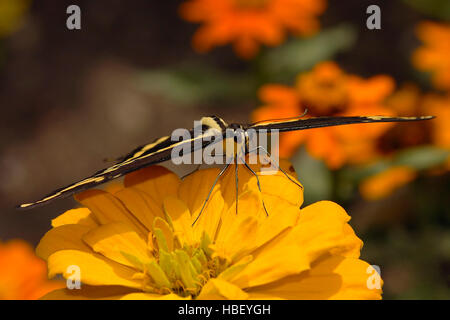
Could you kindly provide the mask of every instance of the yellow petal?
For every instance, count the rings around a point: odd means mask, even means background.
[[[232,282],[242,288],[260,285],[272,282],[287,276],[295,274],[309,269],[311,264],[320,257],[331,253],[340,253],[355,257],[355,252],[361,248],[362,241],[349,231],[347,222],[350,218],[340,206],[332,202],[322,201],[302,209],[296,226],[287,229],[278,236],[253,252],[254,259],[242,272],[232,279]]]
[[[196,239],[200,239],[204,232],[209,235],[212,240],[216,237],[216,233],[218,229],[221,217],[221,213],[223,212],[224,204],[223,198],[219,192],[212,195],[208,201],[208,203],[198,219],[195,223],[193,227],[194,237]],[[192,215],[192,223],[194,223],[195,219],[201,211],[197,211],[197,215]]]
[[[258,231],[258,235],[256,241],[256,246],[261,246],[271,240],[277,236],[282,232],[287,229],[297,224],[300,214],[300,210],[298,207],[290,205],[285,205],[279,209],[280,211],[269,213],[269,216],[265,219],[261,219],[261,223]]]
[[[49,278],[53,278],[56,274],[62,274],[66,279],[72,276],[70,265],[79,267],[80,273],[80,279],[82,283],[86,284],[99,286],[104,285],[115,285],[128,287],[138,289],[142,288],[142,281],[131,280],[136,271],[121,264],[117,263],[97,254],[90,254],[85,252],[74,250],[63,250],[53,253],[48,259]]]
[[[150,258],[147,252],[147,246],[146,241],[139,236],[129,225],[121,222],[117,222],[104,225],[92,230],[83,236],[83,240],[96,252],[114,261],[130,267],[135,267],[134,263],[128,260],[126,255],[133,256],[143,263],[149,262]]]
[[[238,200],[238,214],[236,214],[236,202],[222,215],[221,220],[221,226],[215,241],[219,242],[223,241],[224,237],[228,237],[228,234],[235,228],[237,224],[240,224],[242,220],[248,217],[253,217],[259,221],[266,219],[266,214],[263,209],[262,202],[262,198],[259,192],[248,191],[240,194]]]
[[[309,270],[304,272],[299,275],[291,276],[267,285],[249,289],[250,299],[288,299],[292,300],[297,299],[381,299],[381,289],[378,289],[369,283],[373,274],[367,272],[371,267],[365,262],[358,259],[335,256],[330,256],[317,263]],[[382,286],[381,278],[378,278]]]
[[[303,188],[299,186],[290,180],[291,179],[301,186],[296,177],[295,171],[290,163],[282,160],[280,163],[281,168],[287,173],[290,178],[288,178],[279,170],[271,172],[267,171],[260,164],[250,165],[252,169],[258,176],[264,201],[269,215],[273,212],[279,212],[280,201],[286,201],[298,207],[303,203]],[[235,200],[235,183],[235,166],[231,167],[223,177],[221,185],[223,196],[228,207],[231,207]],[[253,173],[243,165],[238,165],[238,176],[239,192],[250,190],[258,192],[257,180]]]
[[[328,201],[320,201],[302,209],[300,215],[297,225],[291,234],[291,239],[295,239],[297,243],[303,250],[308,252],[308,255],[311,261],[322,255],[325,251],[329,251],[333,254],[337,254],[347,256],[358,257],[362,246],[362,242],[355,234],[347,222],[351,219],[343,208],[334,202]]]
[[[162,208],[163,199],[168,196],[175,196],[177,195],[180,182],[178,176],[162,166],[155,165],[147,167],[131,173],[125,176],[124,181],[125,187],[134,187],[144,192],[151,197],[160,208]]]
[[[253,257],[250,255],[244,257],[226,269],[221,273],[219,274],[218,278],[228,281],[230,279],[234,277],[240,272],[252,261]]]
[[[183,201],[187,206],[192,215],[191,225],[198,218],[193,227],[195,239],[200,239],[203,233],[206,232],[211,239],[214,239],[220,220],[220,216],[224,209],[224,203],[220,191],[220,178],[211,194],[202,212],[201,210],[210,192],[216,178],[220,170],[216,168],[208,168],[210,169],[201,170],[193,174],[186,177],[181,183],[179,191],[179,199]],[[202,213],[199,218],[200,211]]]
[[[84,225],[89,227],[93,227],[98,226],[98,223],[89,209],[84,207],[82,208],[72,209],[67,211],[59,216],[52,220],[52,226],[55,227],[61,226],[67,224],[77,224]]]
[[[73,289],[71,290],[66,288],[55,290],[47,294],[40,299],[42,300],[116,300],[131,293],[136,290],[125,287],[117,286],[92,286],[81,284],[81,289]]]
[[[220,242],[224,235],[230,232],[231,228],[234,224],[239,223],[238,220],[243,218],[246,216],[251,216],[257,218],[259,225],[256,233],[255,246],[260,246],[269,241],[287,228],[294,226],[297,222],[300,214],[300,209],[285,201],[279,200],[279,210],[270,212],[268,216],[263,207],[262,197],[260,191],[248,190],[240,195],[238,202],[239,212],[238,217],[236,217],[235,208],[234,204],[227,213],[222,215],[222,221],[216,242]]]
[[[129,187],[120,190],[113,195],[118,198],[135,217],[146,227],[147,231],[152,230],[153,222],[156,217],[164,218],[162,209],[155,200],[146,193],[134,187]]]
[[[292,274],[297,274],[310,268],[310,262],[306,256],[300,252],[298,247],[294,245],[288,245],[284,244],[280,245],[275,245],[271,242],[265,246],[263,251],[250,263],[247,266],[243,271],[239,273],[234,277],[230,279],[230,282],[241,288],[246,288],[260,285],[272,282]]]
[[[40,241],[36,249],[36,254],[43,259],[47,260],[50,255],[57,251],[62,250],[78,250],[82,251],[91,252],[91,250],[82,240],[82,236],[91,230],[91,227],[85,225],[71,224],[66,224],[54,228],[48,231]]]
[[[224,208],[226,212],[235,205],[236,199],[236,165],[232,164],[225,173],[220,180],[220,187],[221,191],[225,204]],[[238,182],[237,180],[238,187],[237,191],[238,195],[242,194],[245,186],[252,177],[252,173],[243,165],[239,164],[238,167]],[[238,209],[239,211],[239,204]]]
[[[192,298],[188,297],[182,297],[176,294],[171,294],[163,295],[144,293],[131,293],[120,297],[120,300],[189,300]]]
[[[192,245],[194,243],[194,239],[193,232],[191,224],[191,215],[189,209],[184,202],[175,197],[165,197],[163,204],[164,211],[170,218],[174,231],[174,235],[179,238],[182,244]]]
[[[220,192],[220,178],[212,192],[211,189],[217,176],[219,173],[219,169],[215,168],[208,168],[210,169],[201,170],[193,174],[186,177],[182,182],[178,193],[179,197],[188,207],[194,220],[197,217],[207,198],[209,193],[211,192],[210,199],[206,204],[205,211],[211,206],[211,200],[215,195],[216,193]]]
[[[258,232],[258,227],[259,223],[257,219],[250,215],[239,214],[236,216],[233,208],[230,208],[228,215],[231,217],[234,213],[235,216],[232,223],[228,223],[224,231],[221,227],[220,235],[217,239],[214,245],[211,245],[214,251],[214,255],[227,259],[229,262],[238,260],[256,247],[256,242],[255,242]]]
[[[248,298],[248,294],[240,289],[240,288],[224,280],[216,278],[217,279],[211,279],[205,284],[196,300],[225,300],[223,299],[232,300],[243,300]]]
[[[126,223],[131,226],[137,231],[144,235],[148,232],[145,228],[128,210],[118,199],[109,193],[101,190],[89,190],[76,195],[75,199],[90,209],[100,224],[106,224],[114,222],[121,222]]]

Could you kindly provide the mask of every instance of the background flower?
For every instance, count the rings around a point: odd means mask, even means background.
[[[309,72],[301,73],[298,77],[294,88],[277,85],[265,85],[260,90],[260,98],[264,105],[253,113],[253,121],[299,116],[307,109],[309,113],[305,116],[347,116],[370,115],[394,115],[394,112],[383,105],[384,99],[393,91],[394,83],[390,77],[381,75],[366,79],[345,73],[334,62],[322,62]],[[346,163],[355,164],[367,162],[377,156],[376,149],[376,140],[389,128],[390,124],[363,125],[357,125],[316,129],[281,134],[280,149],[280,155],[284,157],[291,157],[302,143],[306,144],[308,152],[315,157],[324,160],[330,168],[335,169],[341,167]]]
[[[395,155],[398,150],[410,148],[417,148],[424,145],[433,145],[438,153],[440,148],[443,156],[437,157],[426,165],[418,163],[414,166],[410,164],[400,165],[396,164],[372,175],[363,180],[359,188],[363,197],[372,200],[383,198],[391,195],[394,191],[415,179],[422,170],[435,174],[438,170],[430,170],[434,168],[439,170],[441,174],[445,173],[447,164],[447,157],[444,150],[449,150],[450,142],[448,132],[444,128],[450,119],[450,100],[445,95],[433,93],[422,94],[416,85],[406,84],[387,99],[386,104],[400,116],[428,114],[436,115],[436,120],[428,123],[424,122],[412,123],[408,126],[393,126],[380,137],[377,146],[378,152],[390,161],[396,162]]]
[[[35,256],[32,247],[27,243],[21,240],[11,240],[5,243],[0,242],[0,300],[34,300],[38,299],[49,292],[65,286],[62,282],[56,281],[51,281],[47,280],[46,272],[47,270],[45,262]]]
[[[213,47],[232,43],[237,54],[243,58],[251,58],[258,52],[260,44],[271,46],[278,46],[286,37],[286,33],[290,32],[296,35],[309,35],[319,30],[319,23],[316,17],[324,11],[326,4],[325,0],[203,0],[189,0],[180,7],[181,16],[189,21],[203,24],[196,32],[193,39],[194,48],[198,51],[203,52],[208,51]]]
[[[426,21],[418,25],[417,30],[417,37],[423,42],[423,46],[419,47],[414,53],[412,59],[414,66],[420,70],[431,72],[433,85],[439,89],[450,90],[450,58],[448,54],[450,50],[450,25],[447,23],[438,23],[430,21]]]

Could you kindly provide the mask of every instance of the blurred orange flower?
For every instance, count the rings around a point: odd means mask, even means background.
[[[437,116],[432,121],[411,123],[406,126],[392,126],[379,140],[378,147],[379,153],[384,155],[389,156],[397,150],[427,144],[432,144],[438,147],[446,149],[450,149],[450,134],[448,130],[448,124],[450,121],[450,95],[441,95],[433,93],[423,94],[417,86],[410,84],[406,84],[387,99],[386,105],[393,109],[395,113],[401,116],[417,116],[426,114]],[[363,197],[369,200],[376,200],[390,195],[393,191],[410,182],[417,176],[417,172],[412,168],[401,166],[396,166],[369,177],[360,184],[360,191]],[[442,173],[447,171],[450,167],[443,163],[443,167],[435,168],[432,172]]]
[[[431,143],[430,136],[431,127],[434,123],[435,119],[431,121],[423,121],[408,123],[408,125],[394,126],[390,128],[382,135],[378,141],[378,149],[379,153],[385,156],[389,156],[400,149]],[[403,85],[389,97],[386,100],[385,105],[391,109],[396,114],[400,116],[407,116],[436,115],[431,113],[423,108],[423,95],[418,87],[413,84],[408,83]]]
[[[448,93],[445,95],[433,94],[429,94],[424,97],[423,105],[423,109],[428,113],[436,116],[432,123],[431,136],[432,141],[436,146],[447,149],[450,149],[450,132],[449,128],[450,118],[450,94]]]
[[[235,51],[241,58],[251,58],[258,52],[260,43],[270,46],[277,46],[283,42],[287,31],[300,35],[311,35],[319,29],[319,23],[316,17],[325,11],[326,0],[190,0],[180,6],[180,14],[185,20],[203,24],[194,35],[193,46],[198,52],[205,52],[216,46],[221,46],[229,43],[233,43]]]
[[[6,243],[0,243],[0,300],[33,300],[41,297],[49,292],[63,287],[63,283],[61,282],[47,280],[47,270],[46,263],[35,255],[31,246],[22,240],[13,240]]]
[[[437,117],[431,121],[410,123],[408,126],[397,127],[393,127],[381,138],[381,142],[379,146],[382,153],[386,154],[395,149],[403,148],[425,144],[431,144],[446,149],[450,148],[450,133],[448,130],[448,124],[450,120],[450,94],[441,94],[431,93],[423,94],[417,86],[407,83],[386,100],[386,105],[391,108],[394,112],[400,116],[433,115]]]
[[[363,197],[368,200],[377,200],[385,197],[393,192],[393,191],[415,179],[416,175],[415,170],[406,166],[398,166],[394,167],[372,176],[365,180],[360,186],[360,192]]]
[[[424,71],[428,71],[432,73],[432,81],[434,86],[439,89],[450,90],[450,24],[438,23],[427,21],[418,25],[417,30],[417,35],[420,40],[423,41],[424,45],[418,48],[414,53],[412,59],[414,66],[420,70]]]
[[[301,115],[307,107],[309,116],[350,116],[373,115],[393,115],[392,111],[383,105],[383,101],[392,91],[394,87],[394,81],[389,76],[379,75],[366,79],[345,73],[334,62],[321,62],[311,71],[299,75],[295,87],[290,87],[279,85],[267,85],[260,88],[259,95],[265,106],[256,110],[252,116],[253,120],[258,121],[287,117],[293,117]],[[367,162],[377,156],[376,147],[376,141],[392,124],[363,124],[357,125],[325,128],[306,130],[302,132],[293,132],[283,133],[280,138],[280,157],[290,158],[301,144],[305,143],[309,153],[315,157],[324,160],[330,168],[336,169],[347,163],[354,164]]]

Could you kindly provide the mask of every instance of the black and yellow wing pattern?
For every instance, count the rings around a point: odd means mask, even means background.
[[[190,132],[192,138],[187,140],[173,141],[170,136],[160,138],[149,144],[138,147],[128,154],[118,160],[119,162],[110,167],[99,171],[87,178],[55,191],[35,202],[27,203],[19,205],[18,208],[23,209],[27,209],[42,205],[54,200],[67,197],[79,192],[120,177],[126,174],[147,166],[170,160],[173,148],[178,147],[188,146],[191,153],[197,149],[204,148],[210,144],[218,142],[217,140],[204,139],[204,134],[210,129],[218,130],[224,138],[226,130],[230,127],[221,118],[214,116],[209,117],[205,117],[201,119],[201,134],[194,136],[196,130],[192,129]],[[385,122],[394,122],[428,120],[433,118],[432,116],[414,117],[361,116],[352,116],[350,117],[320,117],[304,119],[297,118],[281,121],[265,121],[245,126],[241,126],[244,130],[253,129],[257,132],[276,130],[281,132],[301,130],[333,126],[353,124]],[[195,143],[198,139],[202,143]]]
[[[54,200],[67,197],[79,192],[86,190],[120,177],[126,174],[137,170],[147,166],[163,162],[171,159],[171,154],[174,147],[181,147],[180,156],[182,156],[183,146],[189,146],[190,153],[195,151],[217,141],[212,140],[208,141],[203,140],[205,132],[209,129],[214,129],[224,131],[226,126],[222,119],[213,116],[202,118],[201,123],[200,135],[194,136],[194,129],[190,130],[191,139],[178,141],[172,141],[170,136],[159,138],[153,142],[139,147],[123,157],[118,159],[119,162],[105,169],[99,171],[91,176],[62,188],[58,189],[39,200],[34,202],[21,204],[17,207],[20,209],[28,209],[43,205]],[[195,143],[198,139],[202,144]]]
[[[435,117],[431,116],[411,117],[400,117],[378,116],[349,116],[347,117],[318,117],[303,119],[295,119],[287,121],[261,121],[248,127],[257,131],[270,130],[277,130],[280,132],[294,131],[317,128],[335,126],[353,124],[373,123],[396,122],[429,120]]]

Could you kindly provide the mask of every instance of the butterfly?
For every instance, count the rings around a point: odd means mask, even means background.
[[[216,116],[203,117],[200,121],[200,126],[190,130],[191,138],[174,141],[171,136],[164,136],[148,144],[138,147],[123,157],[119,158],[115,164],[105,169],[101,170],[86,178],[62,188],[58,189],[37,201],[19,205],[18,209],[28,209],[43,205],[55,200],[63,198],[123,176],[136,170],[172,159],[174,148],[181,149],[180,155],[193,152],[206,148],[209,144],[217,143],[218,139],[204,139],[211,136],[211,130],[223,138],[227,138],[226,133],[231,131],[234,136],[234,142],[238,145],[236,153],[231,156],[225,155],[227,159],[226,164],[220,172],[215,181],[212,190],[219,179],[231,164],[230,158],[236,161],[257,150],[263,152],[270,158],[269,152],[260,145],[250,150],[248,133],[252,131],[257,133],[266,132],[283,132],[352,124],[369,123],[415,121],[434,119],[434,116],[408,117],[366,116],[332,117],[317,117],[302,119],[303,115],[299,117],[261,121],[246,125],[233,123],[228,125],[223,119]],[[243,163],[257,178],[256,174],[244,160]],[[293,180],[277,165],[278,169],[282,171],[291,181],[302,187]],[[210,193],[203,206],[202,211],[209,197]],[[236,172],[238,167],[236,164]]]

